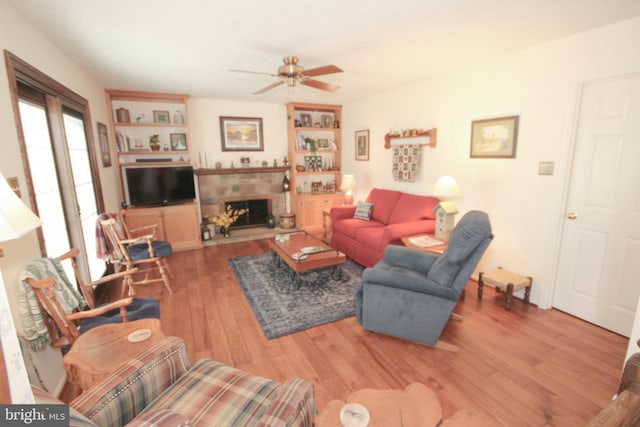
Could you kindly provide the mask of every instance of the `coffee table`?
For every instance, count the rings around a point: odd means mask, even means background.
[[[290,233],[278,234],[268,241],[273,253],[274,261],[278,268],[282,261],[290,268],[291,280],[298,288],[301,280],[300,273],[321,268],[329,267],[333,267],[332,278],[335,280],[340,280],[342,273],[342,267],[345,263],[347,258],[345,254],[330,246],[314,236],[304,231]]]

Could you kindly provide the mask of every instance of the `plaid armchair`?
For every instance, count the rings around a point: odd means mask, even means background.
[[[194,365],[188,359],[185,342],[175,337],[168,337],[137,356],[94,387],[84,392],[70,403],[70,425],[77,426],[188,426],[312,426],[312,420],[316,412],[313,384],[297,377],[281,383],[253,375],[208,359],[201,360]],[[36,403],[50,404],[58,402],[44,391],[33,386]]]

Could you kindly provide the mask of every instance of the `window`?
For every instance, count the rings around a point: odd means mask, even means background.
[[[89,106],[86,100],[53,80],[5,50],[14,108],[19,114],[18,132],[23,156],[23,160],[32,207],[43,221],[43,227],[38,231],[42,255],[47,256],[61,255],[72,247],[79,247],[82,255],[79,266],[84,276],[95,280],[104,273],[106,263],[96,258],[95,224],[98,214],[104,210],[90,121]],[[68,272],[71,278],[74,273]]]

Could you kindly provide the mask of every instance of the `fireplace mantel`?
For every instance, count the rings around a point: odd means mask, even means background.
[[[265,173],[276,173],[288,171],[290,167],[239,167],[237,168],[218,168],[214,169],[206,168],[194,169],[195,175],[214,175],[237,174],[242,174]]]

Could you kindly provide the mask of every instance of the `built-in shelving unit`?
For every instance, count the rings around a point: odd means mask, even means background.
[[[338,105],[303,103],[287,103],[288,131],[288,155],[291,166],[290,176],[292,205],[293,210],[296,215],[297,226],[311,232],[320,232],[322,228],[322,210],[327,207],[341,204],[344,198],[343,194],[339,192],[342,174],[341,162],[342,136],[341,128],[342,120],[342,107]]]
[[[124,182],[122,173],[125,168],[153,166],[182,166],[191,165],[188,103],[189,95],[120,90],[106,90],[112,141],[116,150],[115,164],[119,171],[118,176],[121,200],[125,200]],[[156,224],[158,232],[157,238],[170,241],[175,250],[193,249],[202,246],[198,216],[198,206],[195,200],[175,206],[143,207],[128,208],[125,218],[128,227],[133,228]]]

